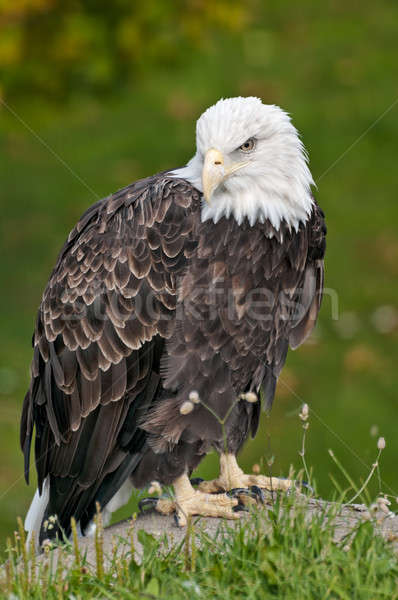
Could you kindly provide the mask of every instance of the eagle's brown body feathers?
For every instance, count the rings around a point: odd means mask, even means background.
[[[192,471],[211,446],[223,448],[223,431],[213,412],[222,419],[230,410],[226,425],[228,450],[235,453],[258,425],[260,404],[237,400],[242,392],[256,391],[263,385],[268,404],[272,402],[277,378],[284,363],[289,344],[296,348],[314,326],[321,299],[325,237],[323,214],[315,203],[309,219],[295,231],[282,224],[277,232],[268,221],[250,226],[246,219],[240,226],[233,218],[201,222],[201,194],[187,182],[161,174],[136,183],[92,206],[79,221],[61,252],[43,296],[36,324],[31,384],[25,399],[21,429],[21,444],[25,454],[25,471],[28,475],[31,437],[36,426],[35,452],[39,486],[50,476],[50,500],[45,514],[57,514],[60,524],[68,532],[72,514],[84,528],[93,516],[96,502],[106,505],[128,476],[138,488],[154,480],[169,484],[185,470]],[[182,415],[179,409],[194,389],[202,400],[190,414]]]

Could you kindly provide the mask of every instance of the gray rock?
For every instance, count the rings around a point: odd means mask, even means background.
[[[162,541],[162,547],[165,552],[181,543],[187,534],[187,529],[176,526],[173,516],[163,516],[151,510],[143,514],[139,514],[135,522],[129,521],[122,521],[103,530],[104,567],[108,566],[115,548],[118,558],[130,554],[132,536],[136,561],[140,562],[142,555],[142,546],[138,538],[138,531],[143,530]],[[300,494],[290,510],[294,510],[297,505],[304,506],[309,521],[316,514],[325,516],[325,526],[332,523],[334,531],[334,539],[339,542],[347,535],[347,545],[349,545],[349,534],[360,521],[369,520],[373,522],[376,534],[381,535],[391,543],[398,552],[398,515],[377,506],[372,510],[364,505],[356,504],[342,505],[339,511],[331,518],[331,511],[338,505],[318,499],[308,498]],[[213,539],[220,533],[231,535],[235,528],[239,525],[239,521],[228,521],[218,518],[192,518],[193,531],[197,538],[197,543],[200,547],[200,534],[204,533]],[[85,557],[88,569],[95,569],[96,561],[95,540],[91,537],[84,537],[79,539],[80,554]],[[250,525],[252,521],[250,513],[242,513],[242,517],[247,525],[247,532],[250,533]],[[50,552],[51,560],[55,566],[60,550],[56,548]],[[264,507],[264,518],[267,519],[267,512],[272,502],[268,492],[267,503]],[[66,566],[73,561],[73,555],[63,555],[63,561]],[[49,556],[41,555],[38,560],[50,560]]]

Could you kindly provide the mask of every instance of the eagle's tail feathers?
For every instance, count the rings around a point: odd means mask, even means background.
[[[34,531],[35,537],[36,550],[39,546],[39,538],[43,519],[49,500],[49,477],[46,477],[43,483],[42,493],[40,494],[38,488],[36,491],[29,509],[25,519],[24,528],[28,532],[27,545],[29,545]]]

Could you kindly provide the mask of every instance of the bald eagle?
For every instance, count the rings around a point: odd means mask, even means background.
[[[221,99],[197,120],[195,154],[186,166],[137,181],[91,206],[73,229],[61,251],[42,298],[35,325],[30,386],[24,401],[21,422],[21,445],[25,458],[25,477],[29,479],[30,446],[35,428],[34,449],[39,486],[25,520],[26,529],[41,543],[46,538],[69,533],[72,515],[86,533],[99,503],[106,518],[129,499],[132,488],[142,488],[154,481],[174,487],[174,498],[156,500],[156,508],[165,514],[174,511],[181,526],[190,514],[238,518],[238,499],[225,493],[233,488],[263,487],[288,488],[292,482],[244,474],[235,458],[247,438],[258,431],[261,389],[267,406],[271,407],[276,384],[289,348],[297,348],[312,331],[319,311],[323,285],[325,234],[324,215],[311,194],[313,182],[304,147],[288,115],[277,106],[263,104],[258,97]],[[220,477],[193,487],[191,473],[211,448],[220,454]]]

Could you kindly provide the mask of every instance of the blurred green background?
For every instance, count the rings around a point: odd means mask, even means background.
[[[290,463],[299,468],[302,431],[298,413],[303,401],[311,407],[306,459],[313,467],[320,494],[329,498],[332,492],[331,474],[344,488],[346,483],[327,452],[330,447],[357,483],[366,477],[375,456],[378,435],[384,435],[387,445],[381,459],[382,490],[397,497],[397,423],[398,253],[397,152],[398,120],[397,39],[398,5],[395,1],[312,1],[148,0],[144,2],[79,0],[0,0],[0,196],[1,200],[0,391],[0,542],[14,529],[16,516],[25,514],[35,487],[24,484],[18,438],[20,408],[28,382],[33,324],[43,288],[65,237],[87,205],[140,177],[185,163],[194,153],[194,120],[221,96],[256,95],[289,111],[309,152],[312,172],[318,185],[316,195],[326,213],[329,233],[326,263],[326,294],[316,335],[300,349],[289,355],[270,418],[265,416],[255,442],[248,443],[240,458],[247,470],[256,462],[272,463],[272,473],[287,475]],[[217,474],[217,461],[214,455],[208,457],[199,472],[206,477]]]

